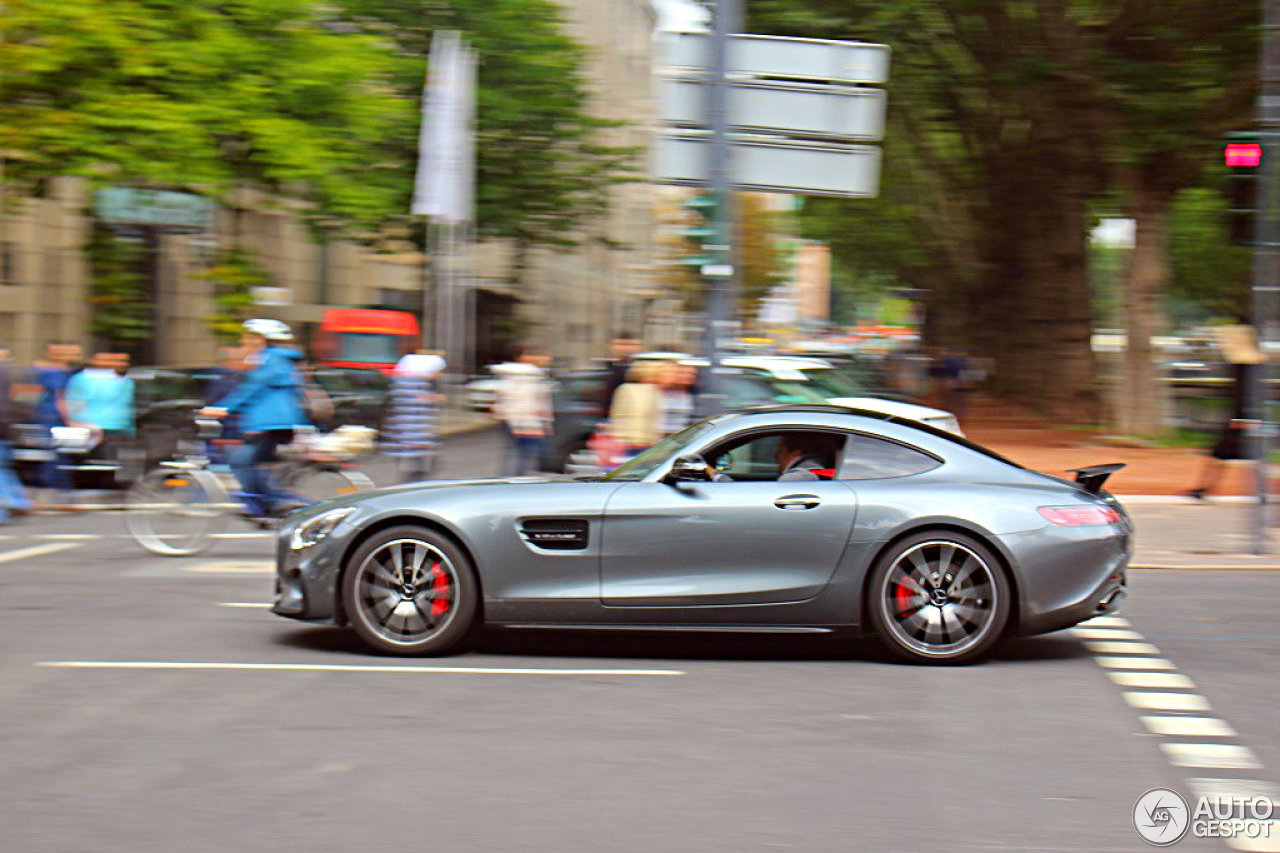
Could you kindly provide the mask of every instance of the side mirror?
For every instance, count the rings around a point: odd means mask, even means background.
[[[705,482],[709,480],[707,463],[701,456],[695,455],[679,457],[673,464],[667,476],[669,482],[687,482],[700,481]]]

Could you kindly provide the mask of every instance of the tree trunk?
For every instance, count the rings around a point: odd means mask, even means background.
[[[1167,389],[1163,383],[1152,338],[1161,331],[1164,324],[1164,295],[1169,277],[1168,246],[1168,212],[1172,199],[1172,192],[1147,186],[1139,178],[1132,192],[1132,211],[1135,222],[1135,243],[1126,272],[1124,287],[1124,306],[1127,334],[1122,373],[1114,403],[1114,423],[1120,433],[1132,435],[1154,435],[1163,431],[1169,404]]]

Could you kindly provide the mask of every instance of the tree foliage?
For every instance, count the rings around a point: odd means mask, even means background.
[[[194,277],[208,281],[213,285],[213,310],[206,320],[209,328],[219,340],[225,343],[232,343],[240,336],[242,324],[252,315],[255,304],[254,288],[274,285],[274,281],[248,250],[238,247],[222,252],[208,268]]]
[[[86,249],[90,270],[89,294],[90,310],[90,330],[97,344],[108,348],[135,353],[142,342],[154,335],[153,310],[143,265],[145,249],[138,240],[124,240],[111,228],[100,226],[92,229]]]
[[[442,28],[460,29],[479,55],[477,110],[477,218],[481,234],[513,240],[522,247],[537,245],[568,245],[577,242],[576,230],[606,211],[610,186],[629,177],[635,151],[610,143],[610,131],[619,125],[590,114],[590,88],[584,72],[589,50],[570,36],[557,3],[546,0],[339,0],[343,14],[362,28],[394,42],[402,59],[398,67],[397,86],[401,91],[420,92],[433,32]],[[401,138],[400,160],[411,164],[416,156],[416,136],[410,133]],[[401,201],[407,210],[410,187],[405,187]]]
[[[99,182],[196,187],[218,197],[245,183],[313,203],[312,215],[370,224],[386,216],[402,194],[406,175],[396,165],[397,131],[407,128],[413,105],[392,89],[396,58],[372,36],[346,31],[312,0],[8,0],[4,7],[5,71],[0,77],[0,148],[18,152],[7,177],[33,183],[52,175],[80,174]]]

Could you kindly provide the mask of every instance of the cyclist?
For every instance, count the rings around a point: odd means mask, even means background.
[[[293,441],[295,427],[308,424],[302,405],[303,385],[298,366],[303,354],[287,345],[293,338],[290,328],[279,320],[261,318],[248,320],[243,324],[241,341],[248,370],[237,387],[217,403],[202,410],[202,416],[219,418],[238,413],[245,442],[231,457],[231,467],[244,491],[239,497],[250,515],[259,518],[281,513],[297,500],[282,493],[272,481],[269,465],[276,461],[278,448]]]

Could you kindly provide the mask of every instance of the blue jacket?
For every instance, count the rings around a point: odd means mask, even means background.
[[[290,429],[308,423],[302,404],[303,387],[296,363],[303,357],[295,350],[270,346],[261,351],[259,364],[245,375],[239,386],[216,405],[232,413],[241,414],[240,427],[243,432],[259,432],[277,429]]]

